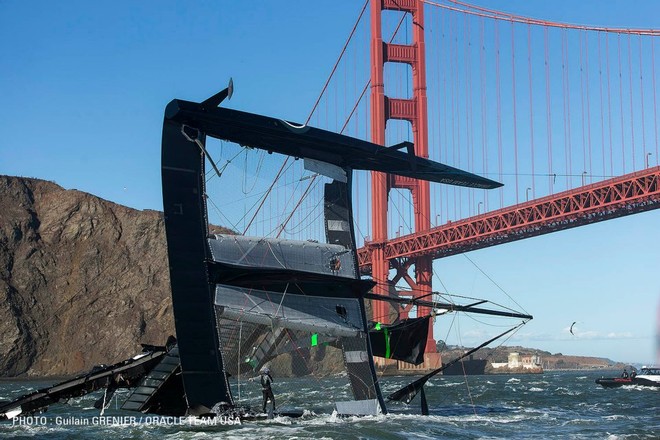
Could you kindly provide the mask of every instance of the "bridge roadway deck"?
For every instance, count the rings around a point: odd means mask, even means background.
[[[434,259],[531,237],[660,208],[660,165],[640,171],[493,211],[433,228],[423,232],[407,235],[381,243],[369,242],[357,251],[361,272],[368,275],[371,271],[371,251],[376,247],[383,247],[386,259],[390,261],[401,258],[412,259],[424,255],[431,255]]]

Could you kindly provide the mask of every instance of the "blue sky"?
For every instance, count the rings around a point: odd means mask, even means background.
[[[100,3],[84,1],[45,2],[2,0],[0,4],[0,97],[0,173],[52,180],[66,188],[76,188],[137,209],[161,209],[160,176],[160,135],[164,105],[175,97],[199,101],[221,89],[232,75],[237,90],[230,107],[304,122],[362,6],[362,2],[230,2],[120,1]],[[435,271],[449,291],[505,302],[509,300],[480,272],[485,272],[535,318],[509,342],[557,352],[601,356],[623,361],[648,362],[655,360],[654,337],[660,295],[659,212],[651,212],[469,253],[468,257],[478,265],[481,271],[462,255],[435,262]],[[529,16],[572,23],[642,28],[657,26],[660,7],[656,1],[604,1],[506,2],[482,0],[474,3]],[[478,342],[479,330],[462,317],[463,344]],[[448,328],[438,319],[435,337],[444,337]],[[576,337],[568,334],[568,326],[576,320]],[[456,342],[458,338],[451,333],[447,341]],[[438,280],[433,287],[442,290]]]

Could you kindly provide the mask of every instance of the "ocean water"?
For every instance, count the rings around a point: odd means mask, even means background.
[[[339,417],[333,413],[332,400],[350,399],[344,379],[275,379],[274,390],[278,408],[300,408],[305,410],[305,416],[296,420],[280,416],[272,420],[234,424],[229,419],[204,425],[189,419],[153,417],[118,409],[128,392],[122,390],[102,416],[92,405],[101,394],[97,393],[51,406],[48,411],[32,418],[0,422],[0,438],[25,439],[180,439],[243,439],[247,438],[274,439],[284,438],[309,439],[510,439],[542,438],[547,439],[660,439],[660,389],[633,386],[616,389],[604,389],[593,382],[602,372],[548,372],[540,375],[452,376],[434,378],[427,384],[426,392],[430,410],[430,416],[420,416],[419,396],[409,405],[389,403],[390,414],[365,417]],[[7,400],[48,385],[49,381],[2,381],[0,385],[0,400]],[[248,381],[241,386],[241,403],[258,407],[260,403],[260,390],[257,381]],[[383,387],[386,394],[409,382],[410,377],[383,378]],[[603,373],[609,377],[619,372]]]

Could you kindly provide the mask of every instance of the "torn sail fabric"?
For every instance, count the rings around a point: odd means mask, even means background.
[[[424,363],[424,354],[427,338],[430,315],[425,317],[407,319],[395,324],[391,325],[380,324],[375,326],[369,333],[373,355],[402,361],[417,365]]]

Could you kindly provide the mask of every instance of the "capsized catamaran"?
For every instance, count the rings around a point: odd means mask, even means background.
[[[464,356],[517,329],[531,318],[529,314],[481,308],[485,300],[466,305],[372,294],[375,281],[360,278],[354,233],[351,188],[353,170],[370,170],[453,185],[484,189],[501,187],[501,183],[414,155],[413,145],[408,142],[388,147],[304,125],[217,106],[233,93],[231,81],[228,88],[200,103],[175,99],[167,105],[163,125],[162,148],[162,185],[168,255],[177,344],[156,352],[158,361],[130,383],[135,387],[122,409],[174,416],[236,416],[246,419],[259,417],[234,397],[241,375],[253,375],[285,353],[311,363],[323,356],[325,346],[340,349],[346,380],[353,399],[334,402],[338,414],[364,415],[388,412],[386,400],[409,402],[420,392],[423,414],[429,414],[423,384],[452,363],[427,374],[384,398],[373,356],[422,364],[431,315],[397,320],[390,325],[368,320],[365,300],[430,307],[435,313],[460,311],[523,319],[522,323],[482,344]],[[325,243],[260,237],[209,234],[206,182],[206,161],[218,174],[222,174],[206,149],[207,136],[304,160],[306,168],[332,179],[324,186],[323,207]],[[19,399],[0,406],[0,418],[42,411],[50,401],[22,406]],[[120,377],[110,369],[105,382],[115,384]]]
[[[417,156],[409,142],[388,147],[319,129],[259,115],[218,107],[233,92],[231,86],[201,103],[173,99],[166,108],[163,132],[162,169],[164,207],[173,302],[183,383],[190,414],[209,413],[220,401],[225,408],[236,408],[228,377],[256,371],[280,353],[312,346],[320,338],[340,348],[353,397],[352,401],[336,402],[338,412],[346,414],[369,414],[388,411],[373,361],[375,355],[421,362],[429,316],[415,318],[377,329],[367,318],[364,299],[394,301],[398,298],[382,298],[369,293],[376,282],[359,277],[352,209],[351,186],[353,170],[372,170],[440,183],[485,189],[498,188],[501,184],[486,178]],[[326,243],[235,236],[209,235],[206,207],[205,158],[218,170],[206,151],[207,136],[250,147],[304,159],[305,167],[333,179],[324,188],[324,220]],[[429,301],[434,309],[459,310],[450,304],[444,305]],[[506,316],[530,320],[527,314],[511,313]],[[473,305],[464,307],[464,311],[480,311]],[[389,397],[395,400],[401,396],[395,393]],[[412,388],[423,390],[423,383]]]

